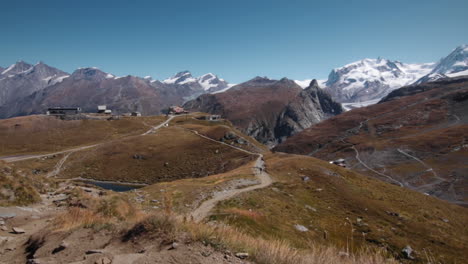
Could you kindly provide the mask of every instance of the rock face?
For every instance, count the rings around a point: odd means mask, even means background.
[[[262,143],[273,146],[287,137],[324,119],[342,112],[341,106],[332,100],[328,94],[319,88],[315,79],[308,88],[304,90],[293,81],[286,78],[279,80],[272,80],[265,77],[257,77],[249,81],[235,86],[225,92],[200,96],[196,99],[188,102],[184,105],[187,109],[215,114],[219,114],[228,119],[247,134],[254,137]]]
[[[313,80],[307,88],[300,92],[296,98],[290,103],[286,107],[280,115],[275,130],[275,136],[279,144],[280,143],[289,137],[323,120],[335,115],[342,113],[343,109],[340,104],[334,101],[328,93],[320,88],[316,80]]]

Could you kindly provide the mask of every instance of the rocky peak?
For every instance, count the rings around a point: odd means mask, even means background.
[[[310,82],[309,87],[305,88],[307,89],[311,88],[318,89],[320,88],[317,80],[315,79],[314,79]]]
[[[109,75],[95,67],[89,67],[87,68],[80,68],[76,70],[75,71],[71,76],[74,80],[85,79],[85,80],[100,81],[104,80]]]
[[[18,62],[10,66],[6,69],[1,72],[2,75],[12,75],[24,72],[32,68],[33,66],[30,64],[26,63],[23,61],[18,61]]]

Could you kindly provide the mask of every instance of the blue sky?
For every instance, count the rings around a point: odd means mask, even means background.
[[[31,0],[27,1],[6,1],[1,4],[0,15],[2,26],[0,33],[0,65],[5,67],[21,59],[33,63],[41,60],[48,64],[70,72],[79,67],[94,66],[117,75],[152,76],[157,79],[163,79],[181,70],[189,70],[196,75],[212,72],[233,83],[241,82],[258,75],[274,78],[287,77],[293,79],[326,78],[331,69],[360,59],[381,57],[408,62],[433,62],[446,55],[457,46],[468,42],[468,0],[424,1],[415,0],[409,1],[345,1],[331,0],[318,2],[314,1],[213,0],[185,1],[111,1],[97,0],[65,1]]]

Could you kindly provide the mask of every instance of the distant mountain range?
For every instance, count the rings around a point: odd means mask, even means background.
[[[336,101],[352,107],[363,106],[377,102],[392,91],[404,86],[438,80],[444,78],[468,75],[468,45],[463,45],[458,47],[447,56],[436,63],[408,64],[381,58],[375,59],[364,59],[332,70],[327,80],[319,81],[320,86],[328,91]],[[295,82],[305,88],[309,80]]]
[[[106,105],[115,112],[120,113],[139,111],[146,115],[155,114],[160,114],[163,109],[173,105],[181,105],[186,101],[197,97],[202,94],[225,90],[231,86],[224,80],[211,73],[195,78],[187,71],[181,72],[170,78],[163,81],[153,80],[149,75],[143,78],[134,76],[117,77],[93,67],[89,68],[80,68],[70,74],[49,66],[41,62],[33,65],[20,61],[7,68],[1,68],[0,75],[0,118],[5,118],[22,115],[44,113],[47,108],[53,106],[80,106],[84,111],[95,112],[97,105]]]

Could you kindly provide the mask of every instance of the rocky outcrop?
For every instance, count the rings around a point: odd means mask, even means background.
[[[278,143],[280,143],[289,137],[315,124],[332,116],[342,113],[343,109],[341,105],[333,100],[330,95],[319,87],[317,81],[313,80],[308,87],[298,94],[298,95],[283,111],[278,118],[277,126],[275,128],[275,137]]]

